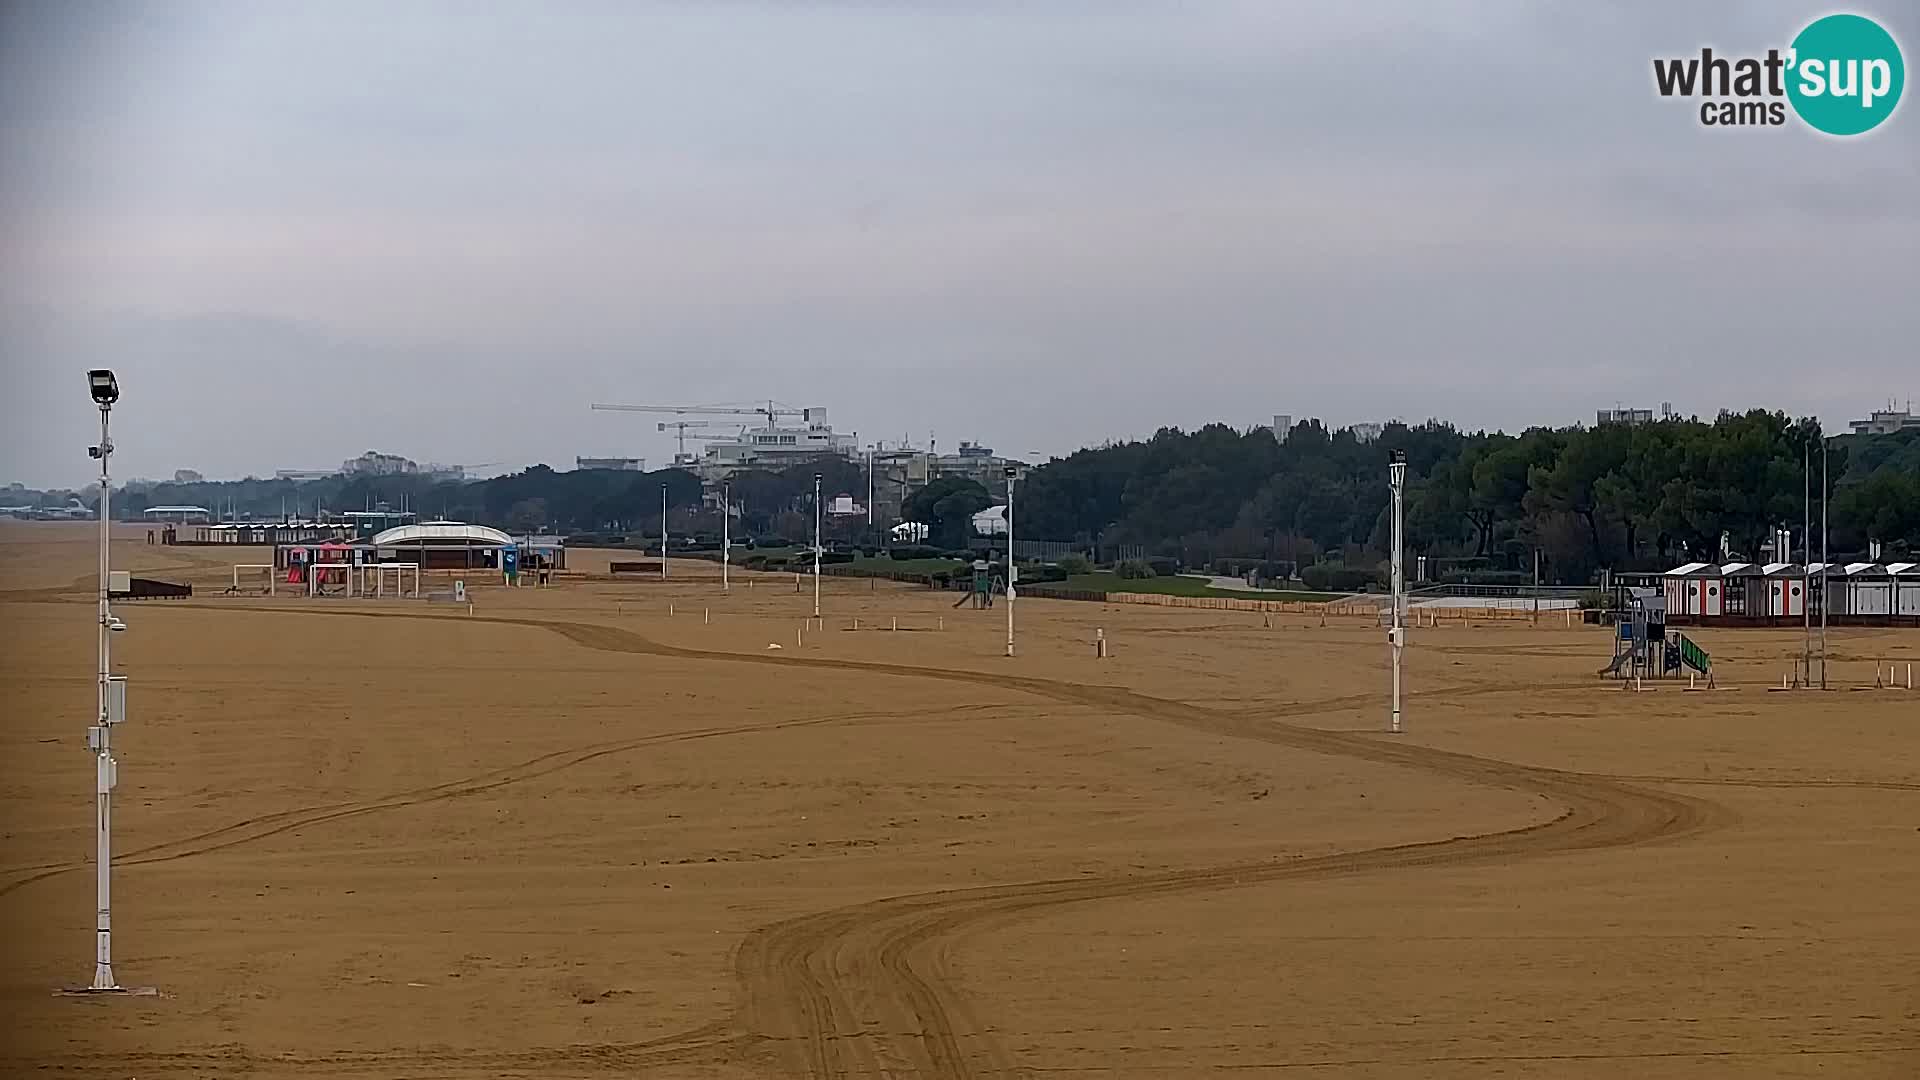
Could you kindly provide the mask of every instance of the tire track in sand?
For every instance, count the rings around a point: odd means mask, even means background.
[[[1376,702],[1374,693],[1276,707],[1264,718],[1226,714],[1121,689],[1026,677],[837,659],[701,651],[661,644],[623,629],[587,624],[499,619],[547,628],[589,648],[688,659],[837,669],[972,683],[1155,719],[1207,733],[1434,773],[1470,783],[1539,795],[1562,806],[1551,821],[1499,832],[1313,857],[1253,861],[1217,867],[945,890],[894,897],[787,920],[752,932],[735,952],[735,972],[742,992],[739,1021],[796,1069],[816,1078],[870,1075],[954,1078],[1021,1073],[960,997],[947,973],[948,946],[962,932],[1063,905],[1432,866],[1493,865],[1550,855],[1631,846],[1698,832],[1731,817],[1714,804],[1597,776],[1494,760],[1371,735],[1322,730],[1285,721]]]
[[[466,621],[540,627],[592,649],[691,660],[845,670],[959,682],[1016,690],[1062,702],[1129,713],[1208,733],[1434,773],[1470,783],[1539,795],[1560,804],[1563,812],[1549,821],[1500,832],[1311,857],[1258,860],[1217,867],[943,890],[887,898],[786,920],[751,932],[734,952],[739,997],[733,1024],[795,1071],[818,1078],[868,1076],[971,1077],[1022,1072],[975,1017],[947,974],[948,946],[961,933],[1064,905],[1434,866],[1494,865],[1557,854],[1625,847],[1696,833],[1731,816],[1706,800],[1655,791],[1609,778],[1494,760],[1375,736],[1317,729],[1286,721],[1374,703],[1378,694],[1360,694],[1275,707],[1262,718],[1213,711],[1128,690],[1027,677],[827,658],[697,650],[661,644],[621,628],[498,616],[465,616]],[[677,1044],[692,1054],[715,1049],[712,1024],[648,1044],[669,1056]],[[423,613],[339,611],[334,617],[446,618]]]
[[[209,830],[117,853],[113,863],[120,867],[178,860],[255,842],[295,830],[359,816],[477,794],[529,781],[597,759],[653,745],[887,718],[889,713],[861,713],[663,733],[557,751],[475,775],[367,800],[341,802],[279,811],[246,818]],[[38,881],[93,865],[89,860],[15,867],[0,873],[21,875],[0,885],[0,898]]]

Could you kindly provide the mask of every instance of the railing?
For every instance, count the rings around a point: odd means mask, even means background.
[[[1408,594],[1412,597],[1432,597],[1443,596],[1530,599],[1537,595],[1544,599],[1577,599],[1595,590],[1584,586],[1542,585],[1537,587],[1529,585],[1508,586],[1502,585],[1442,584],[1413,590]]]

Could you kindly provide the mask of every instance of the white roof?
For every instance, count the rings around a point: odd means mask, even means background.
[[[464,542],[507,547],[515,542],[505,532],[482,526],[451,522],[437,522],[401,526],[381,532],[372,537],[370,543],[376,546],[426,542]]]
[[[1785,570],[1793,568],[1797,564],[1789,563],[1767,563],[1762,568],[1763,574],[1770,576],[1778,574]]]
[[[1685,576],[1693,574],[1706,567],[1710,564],[1694,562],[1677,567],[1667,572],[1666,576]]]
[[[972,527],[976,533],[984,535],[1003,535],[1007,532],[1006,517],[1006,506],[1003,504],[990,507],[973,515],[971,519]]]
[[[1848,575],[1857,575],[1880,576],[1874,572],[1882,570],[1878,563],[1867,562],[1847,564],[1844,571]]]
[[[1730,575],[1753,566],[1754,564],[1747,562],[1730,562],[1721,567],[1722,574],[1726,575]]]
[[[150,514],[167,513],[183,513],[209,514],[212,512],[205,507],[185,505],[174,505],[170,506],[151,506],[142,512]]]
[[[1888,564],[1886,568],[1890,575],[1920,574],[1920,563],[1907,562]]]

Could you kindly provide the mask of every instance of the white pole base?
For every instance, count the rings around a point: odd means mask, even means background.
[[[126,987],[116,985],[107,987],[75,987],[63,988],[54,992],[55,996],[85,997],[104,996],[152,997],[161,996],[158,987],[148,986]]]

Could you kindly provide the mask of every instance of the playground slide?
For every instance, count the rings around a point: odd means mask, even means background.
[[[1617,674],[1628,662],[1632,657],[1632,651],[1623,651],[1614,657],[1610,664],[1605,668],[1601,669],[1598,674],[1603,677]]]
[[[1683,634],[1679,639],[1681,660],[1685,665],[1702,674],[1710,674],[1711,661],[1709,655]]]

